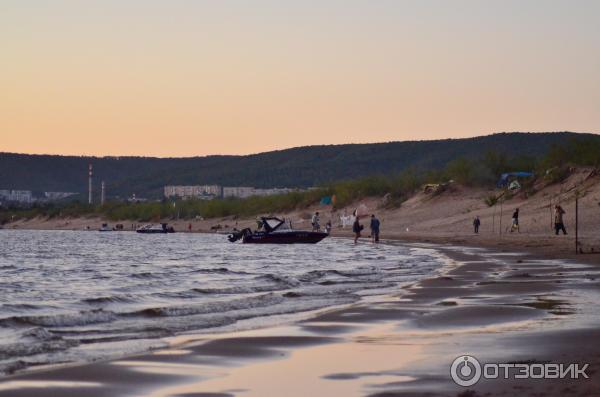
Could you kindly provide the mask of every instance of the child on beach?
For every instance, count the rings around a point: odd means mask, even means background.
[[[330,234],[332,229],[332,224],[330,219],[326,224],[325,226],[325,230],[327,234]]]

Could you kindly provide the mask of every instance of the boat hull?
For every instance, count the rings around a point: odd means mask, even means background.
[[[314,244],[319,242],[329,235],[323,232],[295,231],[290,232],[273,233],[257,232],[244,236],[242,242],[248,244]]]
[[[169,227],[167,223],[162,223],[160,224],[149,224],[141,227],[136,230],[137,233],[148,234],[161,234],[174,233],[175,231],[173,227]]]

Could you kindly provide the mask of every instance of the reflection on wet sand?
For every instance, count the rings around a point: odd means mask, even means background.
[[[379,298],[341,309],[324,311],[315,317],[287,325],[230,334],[185,336],[172,339],[170,349],[110,362],[20,375],[1,384],[0,397],[61,396],[111,397],[124,396],[176,397],[283,396],[355,396],[388,397],[409,396],[506,395],[537,396],[587,395],[598,389],[600,379],[596,376],[582,383],[570,380],[484,380],[467,390],[451,382],[449,370],[450,363],[460,355],[471,354],[486,362],[587,362],[592,369],[600,367],[600,332],[595,325],[600,318],[596,303],[600,297],[599,269],[592,266],[539,260],[525,256],[486,255],[485,251],[454,248],[441,249],[450,259],[443,273],[404,288],[400,297]],[[73,385],[73,393],[59,393],[62,382]],[[46,382],[44,389],[38,389],[35,382]],[[102,388],[88,386],[102,383]]]
[[[148,395],[152,397],[164,397],[197,393],[230,393],[232,389],[243,390],[243,396],[279,396],[336,395],[351,396],[362,390],[368,390],[380,383],[409,381],[414,379],[397,372],[419,357],[420,345],[399,343],[393,345],[368,342],[368,338],[386,339],[386,335],[395,334],[395,326],[392,322],[374,325],[345,336],[343,340],[325,344],[309,345],[291,350],[279,347],[277,355],[260,362],[254,362],[249,365],[240,364],[229,368],[226,374],[204,381],[162,389]],[[273,332],[280,332],[285,335],[289,329],[283,328],[244,334],[246,338],[261,337],[266,333],[272,336]],[[196,374],[201,377],[206,374],[204,366],[198,365]],[[137,363],[136,369],[146,370]]]
[[[8,391],[18,389],[56,389],[54,388],[62,389],[75,388],[80,389],[98,387],[103,385],[101,383],[66,381],[52,381],[48,380],[44,381],[38,381],[32,380],[30,381],[8,381],[0,384],[0,391]]]

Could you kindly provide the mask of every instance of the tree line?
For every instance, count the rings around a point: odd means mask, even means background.
[[[583,138],[574,138],[564,143],[551,145],[543,156],[516,154],[490,149],[475,158],[460,156],[448,162],[444,168],[426,170],[410,167],[392,175],[378,174],[365,177],[344,179],[336,182],[322,184],[312,190],[269,196],[256,196],[243,199],[233,198],[209,200],[168,200],[134,203],[112,200],[103,205],[91,205],[81,202],[35,205],[30,208],[7,207],[0,209],[0,224],[17,219],[30,219],[35,217],[60,218],[98,216],[113,220],[131,220],[143,222],[157,221],[161,219],[174,219],[213,218],[233,216],[245,217],[261,214],[275,214],[308,207],[317,203],[324,197],[335,197],[333,208],[341,208],[365,197],[386,197],[386,206],[398,206],[425,183],[439,184],[450,181],[469,186],[494,186],[501,172],[531,171],[541,178],[549,178],[549,182],[556,182],[567,176],[571,166],[585,166],[600,167],[600,136],[590,136]]]

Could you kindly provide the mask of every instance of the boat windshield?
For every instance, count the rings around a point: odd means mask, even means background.
[[[280,220],[276,219],[265,219],[265,221],[271,229],[275,229],[281,222]]]
[[[287,231],[292,230],[291,221],[292,220],[284,220],[280,227],[276,230],[281,231]]]

